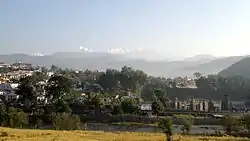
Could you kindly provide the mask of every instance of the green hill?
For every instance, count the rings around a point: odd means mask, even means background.
[[[250,57],[247,57],[235,63],[229,67],[223,70],[218,74],[221,76],[228,77],[233,76],[237,76],[237,75],[239,76],[250,77]]]

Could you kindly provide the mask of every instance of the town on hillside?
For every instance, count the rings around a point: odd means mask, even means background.
[[[41,104],[46,104],[48,101],[46,95],[45,87],[50,77],[59,72],[60,69],[62,73],[63,71],[59,68],[53,65],[50,69],[40,66],[34,67],[30,64],[19,62],[12,64],[6,64],[2,62],[0,65],[0,95],[3,96],[6,101],[10,101],[14,99],[18,99],[20,95],[16,93],[19,86],[20,86],[20,82],[23,78],[30,77],[37,74],[42,74],[46,75],[42,77],[46,78],[41,80],[38,85],[41,85],[41,89],[38,90],[36,95],[39,102],[45,102]],[[239,100],[237,101],[231,100],[227,93],[224,93],[223,98],[214,100],[210,98],[205,98],[201,96],[197,95],[197,97],[193,96],[188,97],[179,99],[178,95],[172,97],[172,99],[169,99],[168,94],[164,94],[167,100],[162,103],[169,106],[164,110],[169,113],[198,113],[210,113],[237,112],[246,112],[250,107],[249,101]],[[85,82],[82,81],[80,85],[74,85],[74,90],[75,90],[83,94],[75,99],[80,99],[85,95],[82,93],[91,92],[98,87],[100,91],[108,90],[113,88],[104,88],[110,86],[105,86],[99,83],[95,80],[97,76],[90,76],[92,72],[87,70],[83,72],[85,73]],[[125,93],[120,88],[120,93],[116,93],[115,97],[119,96],[123,99],[140,99],[138,105],[139,109],[151,115],[153,114],[152,107],[153,99],[143,97],[143,91],[140,93],[133,93],[131,90]],[[197,79],[202,78],[200,73],[195,73],[193,78],[189,78],[185,77],[183,78],[179,77],[174,79],[174,81],[160,81],[164,84],[168,85],[170,89],[192,89],[190,90],[198,89],[197,84],[196,86]],[[67,69],[68,73],[73,72],[77,76],[80,71],[73,70]],[[92,82],[88,81],[92,79]],[[111,70],[107,70],[107,72]]]

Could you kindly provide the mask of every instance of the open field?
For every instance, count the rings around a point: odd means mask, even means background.
[[[3,141],[165,141],[165,137],[164,134],[150,133],[139,133],[119,132],[105,132],[83,131],[64,131],[42,130],[36,130],[20,129],[16,129],[4,128],[0,127],[0,140]],[[173,137],[174,141],[249,141],[249,139],[245,138],[223,137],[201,137],[174,135]]]

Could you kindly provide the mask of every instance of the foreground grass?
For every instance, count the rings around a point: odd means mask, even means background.
[[[106,132],[84,131],[64,131],[42,130],[36,130],[16,129],[4,128],[0,127],[0,141],[165,141],[165,138],[164,134],[152,133],[139,133],[119,132]],[[173,139],[175,140],[173,141],[249,141],[249,139],[245,138],[223,137],[202,137],[186,136],[174,135]]]

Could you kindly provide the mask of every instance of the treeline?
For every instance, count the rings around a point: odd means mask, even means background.
[[[90,84],[99,84],[104,90],[104,92],[115,95],[127,92],[127,91],[141,95],[145,101],[153,101],[152,93],[152,89],[160,89],[164,90],[166,95],[170,99],[176,98],[184,99],[188,97],[207,98],[221,100],[226,93],[229,97],[236,100],[244,99],[248,99],[248,95],[250,94],[250,78],[242,76],[238,76],[224,77],[217,75],[212,75],[204,76],[198,72],[194,73],[193,80],[191,80],[186,77],[168,78],[160,77],[156,77],[150,76],[141,70],[135,70],[131,67],[125,66],[120,70],[112,69],[108,69],[104,72],[87,70],[83,71],[79,71],[76,74],[75,71],[69,69],[63,70],[53,65],[50,70],[54,71],[59,73],[66,74],[77,80],[79,83],[83,83],[82,86],[87,83]],[[190,82],[194,82],[195,83],[190,83],[198,88],[196,89],[189,88]]]

